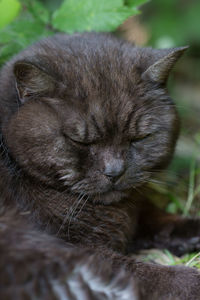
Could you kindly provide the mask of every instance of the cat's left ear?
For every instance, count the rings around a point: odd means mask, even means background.
[[[184,47],[175,48],[169,49],[158,50],[156,51],[160,51],[159,56],[161,55],[162,56],[162,52],[163,52],[163,56],[154,63],[150,66],[148,68],[142,75],[142,78],[148,80],[159,83],[164,84],[166,83],[168,78],[171,71],[178,59],[182,56],[186,49],[188,49],[188,45]],[[154,56],[158,56],[158,52],[157,54]],[[168,52],[167,54],[165,53]]]
[[[54,89],[55,83],[52,77],[36,66],[31,63],[22,61],[20,61],[15,63],[14,68],[14,73],[16,81],[16,87],[18,94],[19,99],[23,104],[27,100],[34,96],[41,96],[46,94]]]

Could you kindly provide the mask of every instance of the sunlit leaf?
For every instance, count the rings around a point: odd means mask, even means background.
[[[0,29],[5,27],[7,25],[14,19],[16,18],[16,17],[19,13],[21,6],[18,0],[0,0]]]
[[[85,0],[65,0],[57,11],[53,14],[53,18],[52,23],[56,29],[70,33],[77,31],[113,31],[129,17],[138,13],[138,10],[136,6],[125,6],[123,0]]]

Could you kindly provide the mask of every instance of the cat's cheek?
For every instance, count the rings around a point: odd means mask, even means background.
[[[33,138],[31,134],[22,136],[20,136],[20,131],[15,132],[15,141],[13,141],[12,137],[14,133],[11,126],[7,136],[7,142],[11,153],[16,162],[17,166],[19,166],[23,172],[23,174],[27,174],[42,183],[56,187],[62,186],[64,182],[66,186],[71,184],[75,177],[75,173],[72,165],[76,164],[71,157],[70,162],[65,151],[63,142],[58,138],[60,137],[49,139],[47,145],[43,138]],[[64,181],[60,180],[61,177],[65,179]]]
[[[157,136],[149,138],[148,138],[144,141],[137,142],[132,145],[132,159],[136,162],[139,167],[140,165],[141,170],[145,170],[150,171],[155,168],[162,168],[163,166],[167,166],[171,158],[173,152],[172,148],[170,152],[169,150],[170,147],[169,142],[169,137],[164,135],[164,132],[161,136]]]

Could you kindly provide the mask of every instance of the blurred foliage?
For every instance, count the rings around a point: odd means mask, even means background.
[[[188,267],[195,267],[199,269],[200,269],[200,253],[196,253],[186,254],[181,257],[178,257],[166,250],[150,249],[152,250],[144,250],[140,251],[139,255],[135,256],[137,260],[138,259],[145,262],[154,262],[165,265],[184,265]]]
[[[87,31],[113,31],[129,17],[139,13],[138,6],[148,1],[146,0],[72,0],[54,1],[50,0],[46,1],[32,0],[0,0],[0,65],[11,56],[37,40],[57,32],[64,32],[69,33]]]
[[[200,24],[199,20],[200,14],[200,0],[190,0],[192,1],[184,0],[152,0],[150,4],[145,7],[143,16],[143,20],[151,29],[152,34],[151,35],[150,44],[159,47],[171,47],[180,45],[191,44],[197,43],[200,44]]]

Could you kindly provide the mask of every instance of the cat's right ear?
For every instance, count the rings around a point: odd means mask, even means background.
[[[15,63],[14,68],[14,73],[16,81],[16,87],[19,99],[20,100],[22,104],[32,97],[45,95],[53,89],[55,85],[53,78],[43,71],[36,66],[28,62],[20,61]]]

